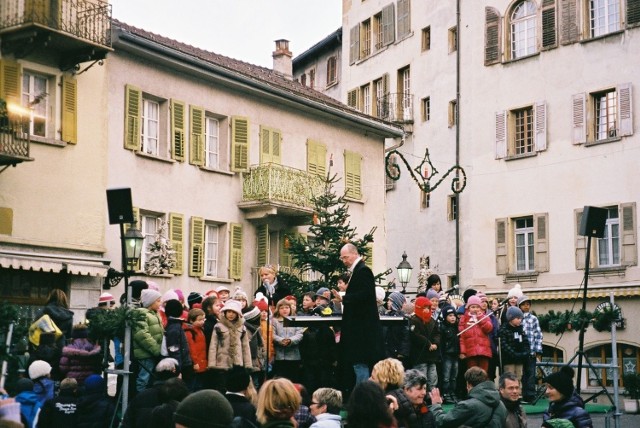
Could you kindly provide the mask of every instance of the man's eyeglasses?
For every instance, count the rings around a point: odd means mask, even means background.
[[[316,402],[312,402],[311,401],[310,406],[313,405],[319,406],[323,404],[322,403]]]

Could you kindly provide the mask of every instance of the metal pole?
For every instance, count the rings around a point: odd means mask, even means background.
[[[128,404],[128,397],[130,378],[130,365],[131,357],[130,353],[131,347],[131,327],[128,321],[126,321],[125,328],[123,365],[122,400],[122,414],[124,418]],[[125,288],[125,292],[127,296],[126,305],[127,309],[131,307],[131,290],[128,283],[128,269],[126,257],[126,251],[124,235],[124,224],[120,223],[121,248],[122,254],[122,260],[123,276]]]
[[[617,353],[617,328],[616,321],[611,322],[612,359],[613,379],[614,401],[614,424],[615,428],[620,428],[620,417],[621,415],[619,403],[619,371]],[[612,310],[615,308],[614,292],[610,292],[610,302]]]
[[[577,384],[576,387],[577,392],[579,395],[581,391],[582,365],[584,349],[584,336],[586,327],[583,320],[583,323],[580,327],[579,337],[578,360]],[[582,308],[583,314],[586,310],[587,294],[588,286],[591,242],[591,234],[588,234],[585,261],[584,287],[583,292]]]

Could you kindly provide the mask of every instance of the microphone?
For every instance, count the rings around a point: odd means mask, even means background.
[[[459,287],[457,284],[450,289],[443,292],[445,295],[451,294],[458,291]]]

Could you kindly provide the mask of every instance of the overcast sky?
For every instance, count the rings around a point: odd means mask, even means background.
[[[283,38],[290,41],[289,47],[295,57],[306,50],[341,26],[342,8],[342,0],[126,0],[111,0],[113,17],[123,22],[191,45],[254,64],[272,68],[272,53],[275,47],[274,40]]]

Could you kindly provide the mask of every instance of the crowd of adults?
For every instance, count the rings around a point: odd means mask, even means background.
[[[30,348],[28,370],[7,399],[0,401],[0,426],[49,427],[295,427],[303,428],[342,427],[488,427],[525,428],[528,422],[521,402],[536,401],[535,363],[542,353],[542,334],[529,300],[516,285],[503,304],[471,289],[465,291],[463,304],[456,305],[443,290],[438,275],[429,276],[426,289],[410,302],[404,293],[376,289],[374,277],[352,244],[346,244],[339,253],[346,269],[333,290],[320,289],[296,298],[272,265],[259,268],[262,284],[251,297],[242,289],[222,286],[203,294],[172,289],[163,294],[152,281],[131,281],[132,305],[137,308],[132,337],[133,370],[126,414],[121,414],[117,405],[123,387],[119,379],[115,397],[108,395],[104,376],[105,350],[88,338],[87,327],[97,315],[116,306],[116,299],[105,291],[93,309],[87,311],[86,321],[75,326],[65,293],[54,289],[39,317],[45,314],[58,330],[53,333],[41,332]],[[592,427],[591,420],[573,385],[573,369],[566,367],[545,377],[549,407],[543,419],[546,426]],[[290,316],[321,316],[342,314],[340,325],[318,322],[305,327],[289,323]],[[117,369],[122,367],[124,351],[121,337],[112,337],[107,354]],[[380,314],[404,320],[382,326]],[[449,411],[442,410],[445,403],[454,405]]]

